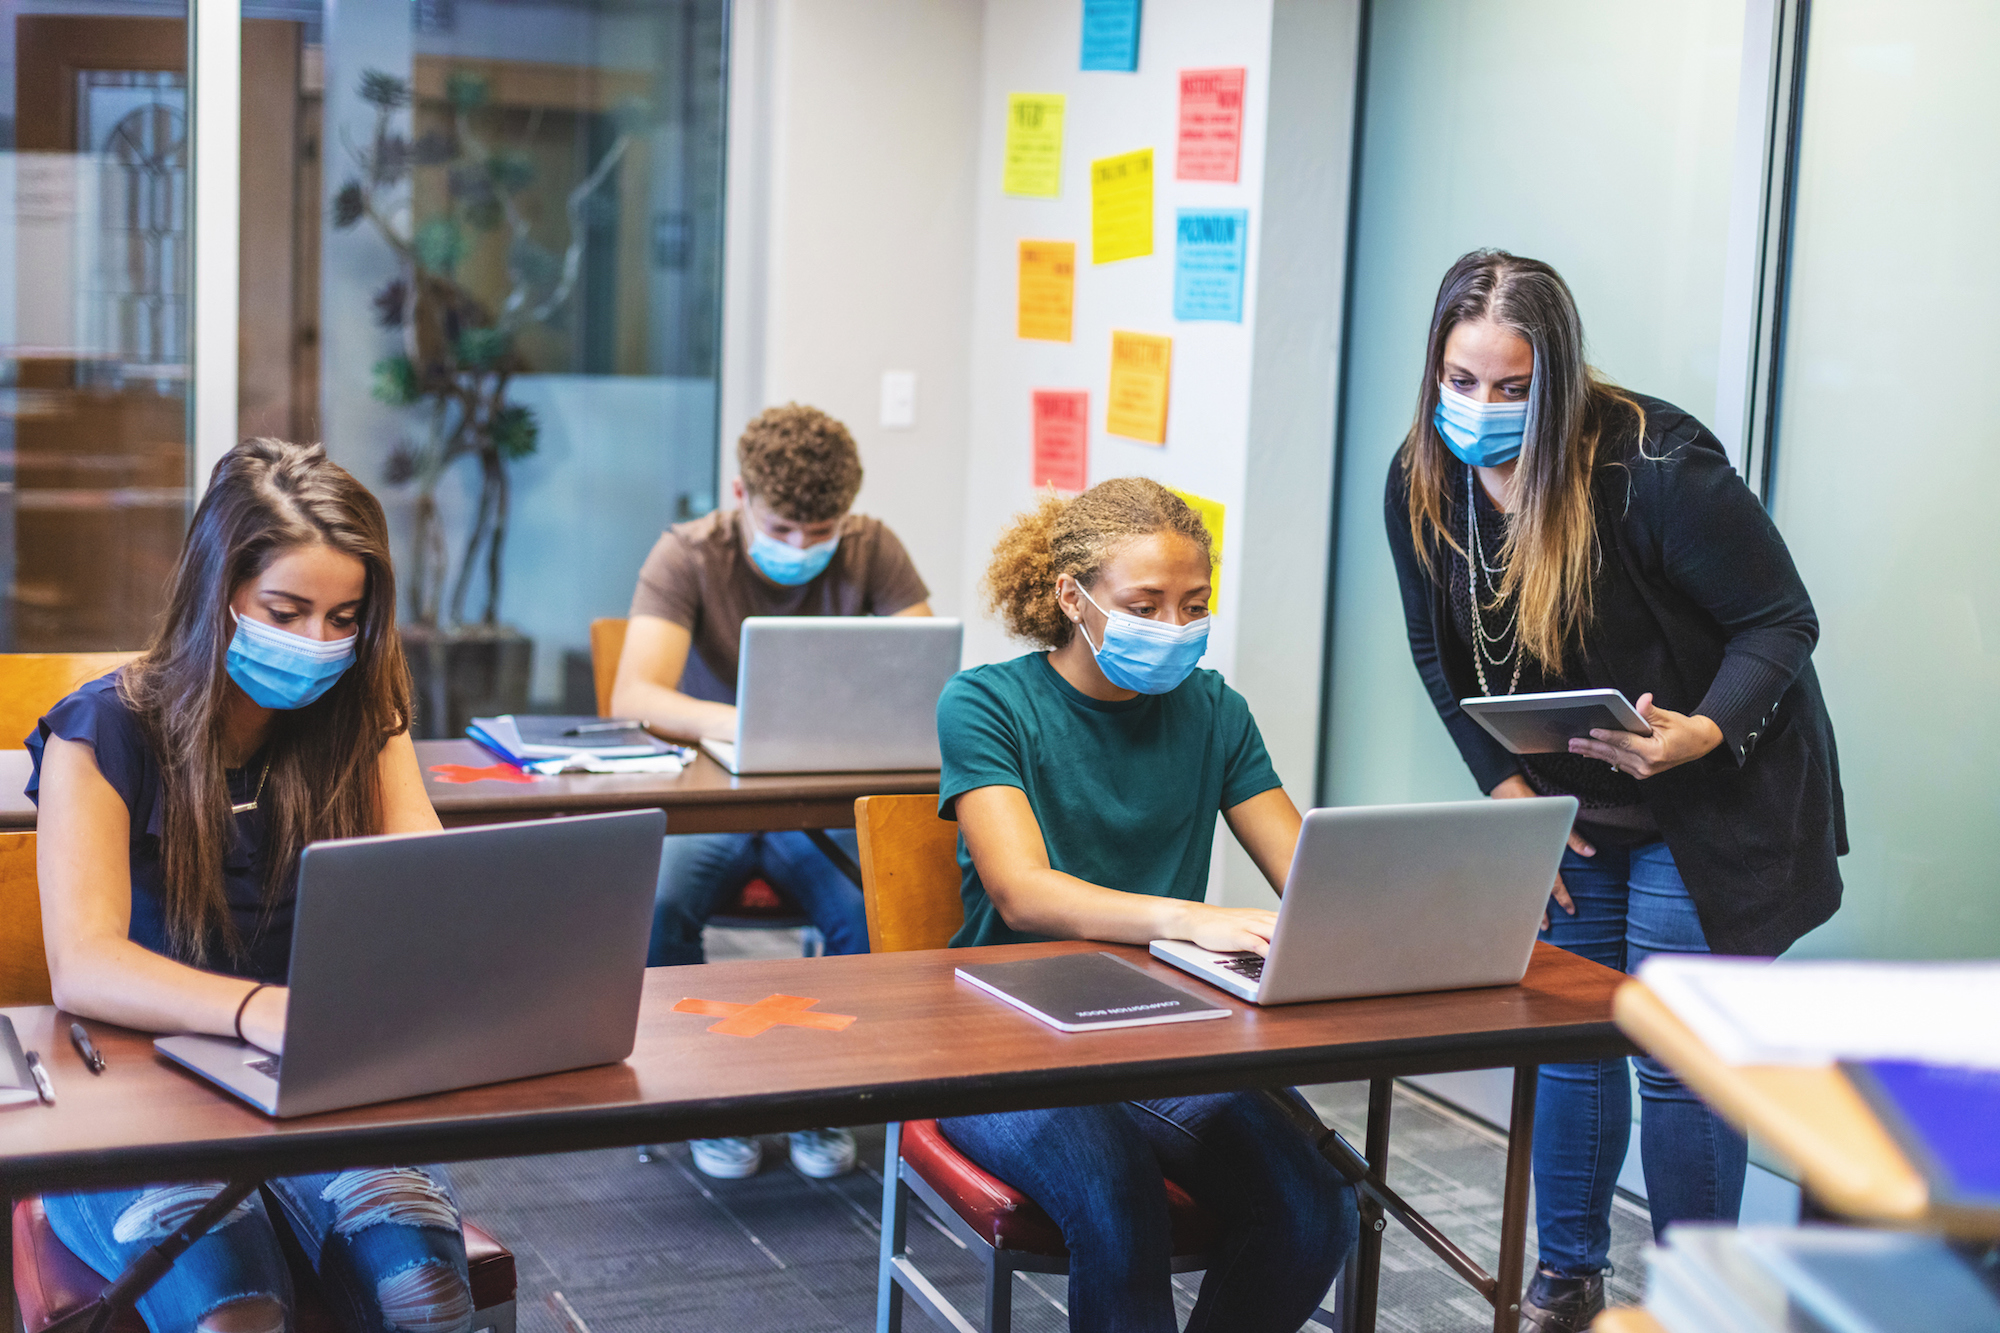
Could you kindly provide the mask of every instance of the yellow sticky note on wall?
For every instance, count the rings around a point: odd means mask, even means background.
[[[1225,506],[1219,502],[1173,488],[1168,488],[1189,505],[1201,519],[1211,536],[1211,593],[1209,599],[1209,608],[1212,614],[1217,608],[1221,581],[1219,568],[1224,542]]]
[[[1172,341],[1169,337],[1113,330],[1106,429],[1109,433],[1157,445],[1165,445],[1168,406]]]
[[[1010,94],[1003,171],[1003,192],[1013,195],[1054,198],[1060,195],[1061,163],[1065,101],[1064,94]]]
[[[1153,254],[1153,149],[1147,149],[1092,161],[1092,228],[1093,264],[1099,264]]]
[[[1066,241],[1026,240],[1019,241],[1017,337],[1068,342],[1072,339],[1075,243]]]

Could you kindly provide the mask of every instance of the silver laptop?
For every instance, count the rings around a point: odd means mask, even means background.
[[[158,1051],[270,1114],[289,1117],[623,1060],[633,1049],[665,820],[663,811],[648,810],[312,844],[301,857],[290,969],[285,1050],[281,1058],[231,1039],[191,1034],[158,1038]]]
[[[1267,955],[1214,952],[1182,940],[1153,940],[1151,953],[1252,1003],[1269,1004],[1514,984],[1524,975],[1579,803],[1568,796],[1419,805],[1317,809],[1306,814]]]
[[[737,687],[737,726],[735,742],[703,741],[703,748],[734,774],[932,770],[941,767],[934,714],[943,687],[959,668],[962,646],[962,622],[942,617],[749,617],[742,624]]]

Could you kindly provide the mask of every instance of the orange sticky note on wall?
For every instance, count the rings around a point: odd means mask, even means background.
[[[1071,342],[1075,269],[1075,243],[1066,241],[1026,240],[1019,241],[1017,334],[1018,338]]]
[[[1113,330],[1106,429],[1109,433],[1157,445],[1165,444],[1168,407],[1172,341],[1170,337]]]
[[[1032,484],[1037,490],[1047,485],[1064,492],[1079,493],[1087,488],[1087,440],[1088,396],[1086,391],[1056,391],[1038,390],[1033,393],[1033,469]]]

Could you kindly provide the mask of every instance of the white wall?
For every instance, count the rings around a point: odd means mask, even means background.
[[[887,521],[908,547],[941,614],[962,614],[962,532],[972,311],[973,147],[978,142],[981,5],[975,0],[738,0],[732,14],[728,238],[720,447],[724,484],[735,472],[735,442],[746,420],[765,407],[794,400],[818,406],[847,423],[860,448],[867,475],[856,508]],[[880,379],[885,369],[916,372],[916,428],[890,431],[879,425]]]
[[[1037,388],[1087,389],[1091,410],[1089,481],[1139,473],[1226,506],[1218,617],[1205,664],[1221,671],[1248,697],[1287,789],[1304,805],[1314,791],[1334,428],[1358,7],[1352,0],[1148,0],[1136,74],[1078,71],[1079,0],[1009,0],[986,7],[978,153],[978,215],[961,599],[968,611],[967,662],[996,661],[1023,651],[978,611],[977,585],[994,539],[1010,516],[1031,505],[1030,393]],[[1181,207],[1246,208],[1251,212],[1243,323],[1177,322],[1172,317],[1174,218]],[[1244,136],[1237,184],[1174,180],[1180,69],[1245,67]],[[1090,160],[1150,146],[1155,150],[1154,255],[1102,265],[1090,263]],[[1167,444],[1161,449],[1104,431],[1112,328],[1168,335],[1174,339]],[[1012,92],[1061,92],[1067,97],[1060,198],[1011,198],[1000,191],[1007,97]],[[1026,238],[1075,240],[1077,265],[1073,342],[1066,344],[1015,338],[1017,242]],[[1211,894],[1229,902],[1269,903],[1269,889],[1228,837],[1218,838],[1218,863],[1228,867]]]

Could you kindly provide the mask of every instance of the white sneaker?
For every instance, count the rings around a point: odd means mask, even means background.
[[[844,1127],[794,1132],[789,1136],[791,1165],[803,1175],[817,1179],[827,1179],[844,1175],[854,1170],[857,1162],[857,1147],[852,1133]]]
[[[726,1137],[692,1140],[689,1144],[695,1166],[704,1174],[716,1179],[744,1179],[755,1175],[761,1168],[763,1153],[761,1143],[753,1137]]]

